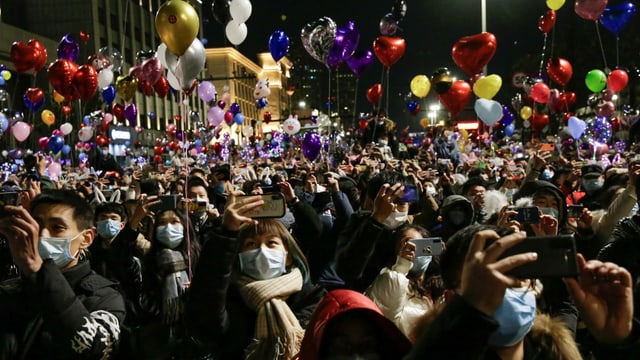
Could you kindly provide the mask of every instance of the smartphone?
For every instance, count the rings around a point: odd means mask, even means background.
[[[285,201],[283,195],[279,193],[272,193],[270,194],[265,194],[261,195],[264,202],[263,206],[259,208],[248,214],[248,216],[255,219],[268,218],[279,218],[285,216]],[[244,195],[236,197],[239,200],[243,198],[254,196],[255,195]]]
[[[541,144],[539,147],[539,151],[544,152],[551,152],[555,151],[555,147],[554,144],[544,143],[546,144]]]
[[[206,201],[201,201],[193,200],[189,202],[187,206],[189,211],[192,212],[203,211],[207,210],[207,205],[208,205]]]
[[[513,218],[521,224],[536,224],[540,222],[540,215],[538,207],[527,207],[511,208],[519,213]]]
[[[518,254],[530,252],[536,252],[538,256],[536,261],[519,266],[506,273],[521,279],[527,279],[545,277],[575,277],[580,273],[576,256],[577,255],[575,239],[572,235],[559,235],[557,236],[528,237],[521,242],[505,250],[499,259]]]
[[[160,212],[167,210],[172,210],[177,208],[179,195],[172,194],[174,195],[163,195],[159,196],[160,203],[150,208],[150,210],[157,214]]]
[[[449,159],[438,159],[438,163],[445,165],[447,165],[452,161]]]
[[[418,190],[417,189],[416,185],[410,184],[408,184],[404,186],[404,193],[402,197],[397,199],[396,202],[399,203],[411,203],[418,202],[419,198]]]
[[[6,215],[4,211],[4,207],[7,205],[14,206],[18,206],[19,204],[19,192],[4,192],[0,193],[0,217],[4,217]]]
[[[415,239],[409,240],[416,245],[416,249],[415,256],[437,256],[441,255],[444,249],[443,244],[442,238],[438,237],[433,237],[429,238]]]
[[[578,218],[582,217],[584,206],[580,205],[568,205],[567,208],[567,217],[570,218]]]
[[[261,190],[262,190],[263,194],[267,194],[278,193],[280,192],[280,188],[277,186],[268,186],[264,185],[266,186],[260,186]]]

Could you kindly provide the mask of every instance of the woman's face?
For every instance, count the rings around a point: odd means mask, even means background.
[[[180,219],[177,214],[173,211],[164,211],[157,220],[156,223],[156,227],[162,226],[170,224],[182,224]]]
[[[414,229],[409,229],[405,231],[403,235],[400,239],[397,245],[396,252],[398,252],[406,243],[408,241],[416,239],[420,239],[424,237],[420,233]]]
[[[286,252],[287,250],[283,240],[279,236],[268,234],[263,235],[259,235],[245,239],[239,252],[243,252],[257,249],[264,246],[270,249],[278,249],[282,250]]]

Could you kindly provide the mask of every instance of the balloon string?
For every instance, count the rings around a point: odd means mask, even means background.
[[[544,63],[545,57],[546,48],[547,44],[548,35],[546,32],[544,35],[544,39],[543,44],[541,57],[538,74],[538,78],[542,76],[542,71]]]
[[[356,118],[357,114],[357,108],[358,90],[359,78],[360,77],[356,76],[354,93],[354,97],[353,114],[353,122],[354,132],[356,128],[356,126],[358,126]]]
[[[617,36],[616,39],[616,66],[619,66],[620,61],[619,60],[619,36]]]
[[[595,21],[596,31],[600,47],[604,63],[605,69],[609,67],[608,66],[604,49],[598,24],[600,23],[597,21]]]
[[[330,67],[328,67],[328,87],[327,110],[329,118],[329,128],[331,125],[331,79],[332,73]]]
[[[551,42],[551,44],[549,54],[549,58],[553,58],[555,46],[555,33],[556,33],[554,29],[552,29]]]
[[[386,90],[385,111],[387,112],[387,116],[388,116],[389,108],[389,98],[390,78],[390,67],[388,67],[386,73]]]

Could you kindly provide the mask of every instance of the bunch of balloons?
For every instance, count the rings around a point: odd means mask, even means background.
[[[245,23],[249,18],[252,12],[252,6],[250,0],[214,0],[212,3],[212,11],[214,19],[219,23],[225,27],[225,33],[228,40],[234,45],[240,45],[246,38],[248,30]]]

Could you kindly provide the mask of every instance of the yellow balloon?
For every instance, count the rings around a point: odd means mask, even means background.
[[[417,75],[411,80],[410,87],[411,91],[415,96],[419,98],[423,98],[427,96],[431,88],[431,84],[429,78],[425,75]]]
[[[7,81],[11,79],[12,75],[10,71],[5,71],[7,70],[3,71],[2,72],[2,77]]]
[[[528,106],[523,106],[520,111],[520,116],[523,118],[521,119],[528,120],[532,115],[532,108]]]
[[[474,94],[480,98],[488,99],[492,99],[496,95],[500,89],[502,85],[502,80],[500,76],[495,74],[491,74],[493,75],[486,76],[477,80],[473,86],[473,90]]]
[[[55,116],[53,112],[49,110],[43,110],[41,114],[41,118],[42,122],[48,126],[50,126],[54,124],[55,122]]]
[[[557,10],[561,8],[564,5],[565,1],[566,0],[546,0],[546,4],[550,10]]]
[[[157,33],[170,52],[178,56],[184,54],[198,34],[200,21],[196,11],[187,1],[179,0],[169,0],[160,7],[156,15],[155,21]]]
[[[116,93],[126,101],[129,101],[134,95],[137,89],[138,82],[137,78],[131,75],[120,75],[116,81]]]
[[[54,90],[53,95],[53,99],[57,104],[62,103],[65,99],[65,97]]]
[[[429,120],[426,118],[422,118],[420,121],[420,125],[425,129],[427,128],[429,124]]]

